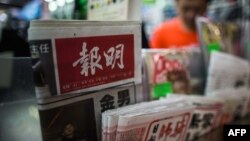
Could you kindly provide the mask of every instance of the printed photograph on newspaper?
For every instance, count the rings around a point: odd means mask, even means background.
[[[41,123],[42,133],[43,139],[46,141],[55,140],[66,139],[85,140],[94,141],[101,140],[101,113],[102,113],[108,110],[117,108],[129,105],[136,103],[136,93],[138,88],[133,84],[127,84],[119,87],[103,90],[99,92],[92,93],[80,95],[76,95],[75,97],[66,98],[53,101],[44,102],[43,104],[38,105]]]
[[[43,140],[46,141],[63,141],[72,140],[79,141],[77,140],[84,141],[88,141],[97,140],[96,135],[96,130],[95,117],[93,103],[93,99],[86,99],[86,100],[59,107],[48,110],[43,111],[39,110],[42,132]]]

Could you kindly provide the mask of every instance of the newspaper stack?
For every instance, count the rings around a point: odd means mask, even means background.
[[[177,98],[181,98],[192,103],[192,104],[196,106],[193,115],[188,131],[186,139],[188,141],[195,140],[199,138],[199,137],[208,133],[215,128],[217,128],[220,124],[221,115],[224,102],[223,100],[212,98],[205,97],[201,96],[189,95],[178,95],[174,94],[168,96],[167,99]]]
[[[223,125],[239,119],[245,116],[249,113],[250,100],[250,96],[249,89],[247,88],[241,88],[237,89],[231,88],[227,88],[229,89],[219,90],[212,93],[208,93],[207,96],[224,100],[223,115],[222,113],[221,124]]]
[[[109,21],[102,22],[80,21],[43,21],[32,21],[29,30],[29,40],[32,57],[36,91],[42,131],[43,141],[60,140],[90,140],[92,141],[101,140],[101,113],[107,110],[125,106],[143,101],[141,82],[141,28],[139,22]]]
[[[187,49],[166,49],[168,50],[157,49],[143,50],[144,69],[145,75],[144,77],[148,83],[148,86],[145,86],[145,88],[150,88],[146,90],[150,92],[150,99],[156,99],[171,93],[184,93],[189,94],[194,92],[197,93],[203,93],[203,89],[204,75],[202,66],[202,59],[200,50],[197,48],[189,48]]]
[[[195,107],[181,99],[175,99],[169,100],[166,99],[162,100],[143,103],[114,110],[108,111],[102,114],[102,141],[134,141],[149,140],[180,141],[184,141],[186,137],[186,132],[191,120],[194,108]]]
[[[245,60],[239,58],[229,54],[218,52],[213,52],[211,56],[211,58],[208,73],[206,88],[206,94],[208,94],[218,90],[220,90],[228,88],[232,88],[236,89],[242,87],[247,87],[249,86],[249,82],[250,68],[249,63]]]

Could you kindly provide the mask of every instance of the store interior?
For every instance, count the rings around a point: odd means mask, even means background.
[[[166,99],[166,109],[173,112],[167,114],[174,115],[181,111],[179,106],[191,113],[191,117],[180,134],[179,138],[165,137],[166,141],[224,141],[225,125],[250,125],[250,0],[244,0],[95,0],[0,0],[0,136],[0,141],[116,141],[135,141],[144,140],[151,141],[164,140],[159,138],[160,134],[155,137],[154,128],[150,137],[140,138],[131,133],[121,133],[126,126],[117,131],[115,137],[105,137],[110,132],[106,130],[105,116],[110,116],[106,111],[110,110],[121,109],[120,113],[116,111],[115,116],[124,117],[121,107],[135,105],[134,111],[139,117],[141,112],[150,113],[156,116],[155,121],[160,118],[155,111],[160,111],[161,104],[152,104],[151,108],[149,103]],[[84,84],[85,78],[76,78],[73,70],[71,75],[59,70],[65,70],[70,73],[70,69],[60,64],[60,59],[69,58],[77,50],[73,48],[78,45],[80,41],[61,41],[66,38],[75,39],[73,38],[86,39],[86,43],[80,44],[80,57],[84,56],[83,52],[91,52],[99,46],[112,46],[109,50],[105,48],[98,50],[104,52],[102,58],[106,60],[106,65],[102,60],[103,66],[113,68],[108,71],[97,63],[94,70],[91,66],[87,66],[87,73],[81,65],[84,60],[78,60],[69,66],[82,68],[81,76],[93,75],[88,77],[90,85]],[[33,47],[48,43],[51,47],[59,44],[63,51],[55,53],[55,47],[51,56],[42,55],[46,50],[39,49],[37,55]],[[215,117],[213,123],[208,123],[209,129],[191,127],[204,120],[209,114]],[[112,97],[118,99],[115,107],[98,107],[99,102]],[[111,85],[104,85],[105,76],[109,77],[121,71],[122,75],[112,81]],[[66,82],[81,81],[82,88],[70,89]],[[109,64],[107,53],[116,54],[117,64]],[[75,137],[67,136],[67,127],[73,130]],[[149,109],[156,109],[153,111],[140,109],[140,103]],[[119,133],[135,138],[118,137]],[[65,85],[62,86],[61,76],[65,76]],[[93,84],[92,78],[97,80],[101,84]],[[132,50],[127,50],[125,46],[133,46]],[[100,56],[93,54],[97,62]],[[95,46],[90,50],[86,50],[90,45]],[[168,123],[163,119],[160,125]],[[146,116],[142,116],[142,120],[147,120]],[[110,93],[119,94],[113,97]],[[199,115],[204,118],[199,120]],[[125,44],[119,44],[119,40]],[[79,54],[73,58],[79,58]],[[94,61],[91,57],[88,61]],[[41,65],[39,61],[47,65]],[[53,75],[49,73],[53,69]],[[86,100],[89,96],[92,100]]]

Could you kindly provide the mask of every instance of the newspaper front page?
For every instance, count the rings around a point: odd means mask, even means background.
[[[71,94],[94,91],[130,83],[141,84],[141,26],[139,22],[125,21],[115,21],[95,22],[87,21],[51,21],[32,21],[29,30],[29,38],[30,48],[33,60],[33,65],[35,80],[37,95],[38,98],[46,98],[57,95]]]
[[[101,140],[101,114],[107,110],[113,109],[133,104],[135,104],[138,100],[136,96],[141,91],[141,87],[137,87],[133,84],[128,84],[119,87],[106,89],[98,92],[80,95],[76,95],[69,97],[60,98],[41,101],[39,101],[43,103],[38,103],[39,113],[43,139],[44,141],[59,140],[64,138],[89,141]]]

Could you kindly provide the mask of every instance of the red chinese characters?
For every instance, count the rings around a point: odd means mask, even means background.
[[[181,62],[181,59],[172,58],[170,57],[169,59],[167,55],[158,54],[154,54],[153,57],[154,68],[153,75],[153,83],[156,84],[162,84],[167,82],[171,83],[172,89],[174,93],[183,93],[187,94],[190,93],[191,86],[190,85],[188,71],[186,66],[182,60]]]
[[[149,131],[148,129],[147,140],[156,140],[160,141],[171,140],[182,141],[185,137],[187,131],[189,120],[190,122],[191,115],[187,113],[185,114],[174,117],[164,119],[153,122],[150,126],[150,127]]]
[[[170,60],[166,59],[166,57],[162,55],[158,54],[156,54],[153,56],[154,66],[154,83],[156,84],[165,82],[170,81],[167,76],[168,76],[169,73],[176,71],[183,71],[184,69],[180,62],[177,60]]]

